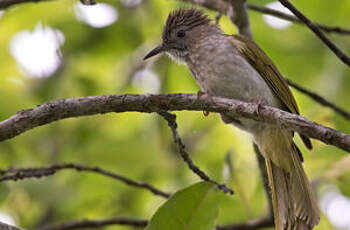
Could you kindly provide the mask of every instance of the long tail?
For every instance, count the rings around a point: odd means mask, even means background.
[[[291,163],[288,171],[278,166],[269,157],[265,157],[269,180],[272,192],[272,197],[276,230],[311,230],[319,221],[319,211],[317,203],[309,182],[302,167],[301,160],[299,155],[300,153],[295,144],[291,143],[292,147],[289,154],[284,154],[284,156],[290,156]]]

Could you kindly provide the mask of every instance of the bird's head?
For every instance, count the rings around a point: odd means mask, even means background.
[[[190,9],[180,9],[176,10],[169,14],[165,25],[163,29],[162,38],[162,43],[158,46],[149,52],[143,59],[147,59],[160,53],[165,52],[178,61],[183,61],[183,58],[188,54],[191,43],[193,43],[195,39],[197,39],[201,32],[197,29],[200,27],[207,26],[211,24],[211,19],[200,10],[192,8]]]

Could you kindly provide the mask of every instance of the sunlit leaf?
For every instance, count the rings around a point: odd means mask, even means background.
[[[146,229],[147,230],[212,230],[218,214],[217,190],[215,191],[214,185],[207,182],[200,182],[177,192],[166,202],[159,208],[152,218],[149,225]]]

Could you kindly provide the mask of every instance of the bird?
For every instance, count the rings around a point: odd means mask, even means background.
[[[170,13],[163,28],[161,44],[150,51],[144,58],[145,60],[160,53],[165,53],[177,62],[187,65],[196,81],[205,95],[233,99],[275,107],[294,114],[299,114],[299,110],[295,99],[286,81],[273,62],[257,44],[243,35],[228,35],[201,10],[194,8],[179,8]],[[230,117],[224,114],[219,114],[224,123],[231,124],[251,134],[253,141],[258,147],[265,160],[271,193],[273,207],[275,230],[311,230],[319,223],[320,217],[317,200],[302,166],[303,158],[299,149],[293,140],[294,132],[273,124],[269,124],[242,117]],[[312,150],[312,145],[309,138],[301,134],[301,138],[307,148]]]

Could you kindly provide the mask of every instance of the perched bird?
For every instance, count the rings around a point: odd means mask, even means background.
[[[204,93],[210,96],[222,97],[257,103],[275,107],[292,113],[299,114],[297,104],[285,80],[271,60],[254,42],[243,36],[237,35],[227,35],[201,11],[196,9],[180,9],[171,13],[168,17],[162,33],[162,44],[158,46],[147,54],[144,59],[149,58],[157,54],[164,52],[177,61],[187,65]],[[250,133],[265,159],[269,180],[273,205],[275,225],[277,230],[309,230],[319,223],[319,211],[316,199],[302,165],[303,160],[300,151],[293,141],[294,133],[278,126],[264,123],[241,117],[231,117],[221,114],[222,120],[226,123],[230,123]],[[307,137],[300,135],[307,148],[312,149],[311,142]]]

